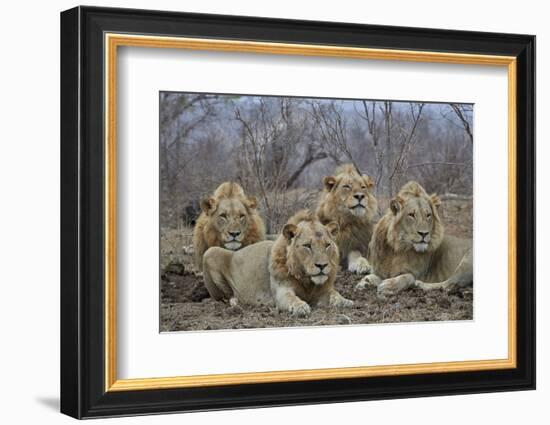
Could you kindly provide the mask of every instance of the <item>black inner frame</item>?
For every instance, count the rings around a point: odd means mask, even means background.
[[[79,418],[282,405],[287,405],[534,389],[535,385],[535,51],[535,36],[305,21],[106,8],[78,7],[61,13],[61,344],[61,412]],[[517,369],[442,373],[379,377],[156,390],[104,392],[104,120],[104,32],[295,43],[460,53],[516,56],[517,62]]]

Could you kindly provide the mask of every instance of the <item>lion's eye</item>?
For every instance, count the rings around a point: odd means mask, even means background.
[[[220,216],[222,219],[226,219],[227,217],[228,216],[224,213],[220,214]]]
[[[241,220],[245,218],[245,215],[243,214],[241,214],[240,217]]]
[[[305,244],[303,244],[303,248],[304,247],[308,249],[311,249],[311,244],[309,243]]]
[[[327,249],[331,246],[331,243],[326,243],[325,246],[326,250]]]
[[[427,218],[431,218],[432,214],[431,213],[427,213],[426,217],[427,215]]]
[[[351,186],[349,185],[343,185],[342,188],[347,190],[351,190]]]
[[[363,185],[362,184],[361,189],[366,189],[366,187],[367,186]]]
[[[414,218],[415,218],[415,214],[416,213],[412,212],[408,214],[409,217]]]

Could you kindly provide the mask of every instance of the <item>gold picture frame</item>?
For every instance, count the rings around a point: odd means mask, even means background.
[[[105,203],[106,207],[105,260],[106,267],[105,282],[105,336],[105,391],[145,390],[242,384],[381,376],[504,369],[516,367],[516,253],[516,162],[515,158],[516,146],[515,120],[516,114],[516,58],[511,56],[500,56],[401,50],[324,46],[207,39],[167,37],[105,33],[105,62],[106,82],[105,91],[107,124],[105,133],[106,169]],[[509,230],[508,253],[508,357],[504,359],[356,367],[264,372],[169,377],[165,378],[117,379],[116,370],[116,172],[116,122],[117,52],[119,47],[142,47],[271,54],[336,57],[363,60],[391,60],[407,62],[423,62],[494,66],[506,67],[508,75],[508,170],[509,174],[508,189],[508,222]]]
[[[82,418],[363,400],[535,389],[535,59],[535,37],[531,35],[490,33],[215,15],[89,7],[80,6],[61,13],[61,412],[77,418]],[[405,64],[415,62],[497,67],[507,71],[508,178],[497,183],[507,187],[508,211],[507,283],[507,324],[507,355],[503,358],[426,363],[193,375],[187,376],[123,378],[117,373],[117,343],[121,330],[117,328],[117,176],[117,89],[120,85],[117,59],[121,49],[130,47],[273,55],[321,57],[361,61],[392,61]]]

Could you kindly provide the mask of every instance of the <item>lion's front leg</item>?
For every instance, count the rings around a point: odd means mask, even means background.
[[[291,288],[281,286],[276,289],[275,294],[275,302],[276,306],[279,311],[286,311],[295,316],[302,317],[308,316],[311,312],[311,307],[304,301],[299,298],[294,292]]]
[[[382,299],[399,293],[406,289],[410,288],[415,286],[416,280],[412,274],[408,273],[391,278],[383,280],[378,286],[377,293],[378,298]]]
[[[358,274],[369,274],[372,268],[370,264],[366,258],[362,256],[362,254],[358,251],[351,251],[348,256],[347,261],[348,259],[348,271]]]
[[[416,286],[424,291],[441,290],[451,293],[473,284],[473,277],[472,254],[470,250],[462,259],[455,271],[447,280],[441,282],[429,283],[418,281],[416,282]]]
[[[203,273],[205,286],[211,297],[216,300],[225,301],[229,301],[232,306],[238,303],[230,283],[231,277],[226,270],[229,270],[228,265],[231,260],[233,253],[224,249],[217,247],[210,247],[203,256]]]
[[[382,281],[381,278],[374,274],[370,274],[370,275],[365,276],[359,281],[355,287],[356,290],[362,290],[366,288],[367,287],[372,287],[376,288],[380,285]]]
[[[469,275],[454,275],[450,278],[441,282],[429,283],[418,281],[416,282],[415,286],[425,291],[442,290],[449,293],[453,293],[461,290],[460,289],[472,284],[472,280]]]

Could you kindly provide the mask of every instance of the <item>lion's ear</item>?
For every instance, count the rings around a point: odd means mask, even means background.
[[[365,174],[362,175],[362,176],[365,183],[369,189],[372,189],[375,185],[375,181],[369,176]]]
[[[336,178],[333,176],[325,176],[323,180],[324,187],[329,191],[331,191],[336,185]]]
[[[295,237],[297,230],[297,226],[293,224],[286,224],[283,229],[283,232],[282,232],[285,238],[289,241],[293,238]]]
[[[207,214],[209,214],[216,209],[217,205],[217,202],[215,198],[211,197],[204,199],[201,202],[201,209]]]
[[[397,215],[401,209],[403,204],[403,200],[401,197],[397,196],[397,197],[391,200],[390,203],[390,208],[394,215]]]
[[[256,209],[257,207],[257,201],[255,197],[253,196],[249,196],[251,197],[248,197],[247,201],[246,205],[247,203],[248,208],[252,209]]]
[[[334,239],[338,236],[340,229],[338,222],[334,221],[332,221],[325,225],[331,237]]]
[[[436,208],[440,206],[441,205],[441,201],[439,197],[438,197],[435,193],[430,196],[430,199],[432,203]]]

